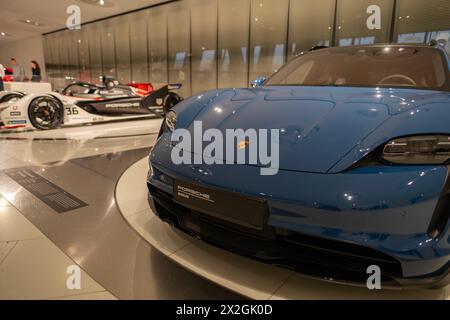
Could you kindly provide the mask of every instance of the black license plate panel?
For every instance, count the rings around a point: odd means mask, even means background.
[[[205,187],[187,182],[176,180],[174,183],[174,200],[186,207],[192,209],[209,216],[235,224],[246,227],[258,230],[263,230],[264,228],[268,213],[268,208],[265,199],[248,196],[242,194],[230,192],[208,187]]]

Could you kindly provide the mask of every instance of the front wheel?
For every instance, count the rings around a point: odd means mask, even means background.
[[[28,113],[30,121],[34,127],[41,130],[45,130],[54,129],[60,127],[63,122],[64,112],[63,106],[60,101],[55,98],[51,97],[38,97],[31,102],[28,109]]]

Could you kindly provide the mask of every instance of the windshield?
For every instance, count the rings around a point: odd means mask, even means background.
[[[448,69],[441,53],[438,49],[423,47],[412,48],[397,46],[381,46],[379,47],[369,47],[335,48],[318,50],[301,56],[289,63],[267,81],[264,85],[299,85],[322,86],[362,86],[430,88],[441,88],[445,86],[448,75]]]

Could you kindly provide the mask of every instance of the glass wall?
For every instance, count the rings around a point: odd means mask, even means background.
[[[91,81],[95,83],[99,83],[99,79],[103,73],[102,48],[101,40],[101,28],[100,24],[96,23],[81,29],[87,33],[88,37],[88,41],[90,62],[90,71]]]
[[[117,80],[123,83],[131,83],[131,57],[130,53],[131,51],[130,47],[131,41],[130,27],[131,21],[135,18],[134,15],[125,15],[112,20],[112,24],[114,25],[114,39],[116,66],[116,74]]]
[[[250,0],[235,0],[219,1],[218,16],[218,88],[235,87],[246,87],[249,82],[248,75],[248,63],[249,29],[250,23],[249,19],[250,13]]]
[[[71,76],[68,53],[69,53],[69,45],[70,31],[65,31],[56,35],[59,40],[57,43],[57,48],[59,55],[60,62],[60,66],[59,68],[62,75],[60,76],[64,77],[71,78]]]
[[[217,0],[190,0],[191,12],[191,42],[192,46],[191,50],[192,70],[192,92],[198,92],[217,88],[217,27]]]
[[[336,37],[336,45],[344,46],[349,45],[359,45],[379,43],[388,43],[390,34],[390,26],[392,19],[394,0],[354,0],[350,1],[338,1],[337,10]]]
[[[148,46],[148,65],[149,77],[150,82],[157,86],[168,82],[168,22],[167,11],[165,7],[159,7],[152,9],[149,13],[147,22]]]
[[[254,79],[260,76],[268,76],[278,69],[285,63],[286,53],[287,26],[288,6],[289,0],[283,0],[273,1],[271,0],[251,0],[251,28],[250,37],[251,41],[250,60],[250,79]]]
[[[438,40],[442,39],[448,41],[447,50],[450,54],[450,5],[448,0],[398,0],[398,8],[396,16],[396,41],[400,43],[426,43],[434,39]]]
[[[168,43],[168,81],[171,83],[182,83],[181,94],[188,97],[192,92],[191,89],[191,47],[190,31],[191,27],[190,10],[188,3],[183,1],[184,2],[176,2],[168,5]]]
[[[80,81],[89,82],[91,81],[90,67],[90,63],[91,59],[90,60],[89,44],[88,39],[89,41],[87,30],[85,29],[76,31],[78,37],[77,41],[79,61],[79,73],[78,78]]]
[[[315,0],[290,0],[289,21],[289,40],[288,45],[289,51],[288,53],[290,58],[301,52],[309,49],[315,46],[329,46],[332,42],[335,6],[335,0],[323,0],[319,1]]]
[[[109,76],[117,78],[116,60],[115,39],[115,32],[114,23],[118,20],[112,19],[99,22],[101,50],[102,66],[103,75]]]
[[[75,31],[64,30],[45,35],[43,40],[48,77],[57,90],[75,79],[98,82],[101,75],[110,75],[124,83],[135,82],[151,82],[156,88],[168,83],[179,83],[183,85],[180,94],[186,97],[205,90],[229,87],[246,87],[250,81],[260,76],[268,76],[298,53],[314,46],[340,46],[391,42],[410,43],[426,43],[433,39],[450,40],[450,1],[446,0],[180,0],[88,24]]]
[[[58,57],[55,56],[55,51],[54,53],[53,46],[56,44],[55,35],[54,33],[43,38],[43,45],[45,56],[46,71],[49,79],[53,79],[53,75],[57,72],[59,61]]]
[[[78,35],[79,31],[80,30],[75,30],[71,31],[65,31],[69,33],[65,36],[68,56],[69,70],[69,76],[71,80],[74,79],[74,80],[79,78],[79,72],[80,74],[79,65],[78,40],[77,33]]]
[[[149,77],[148,62],[147,29],[148,11],[144,11],[138,13],[134,15],[130,15],[133,19],[130,20],[130,38],[131,60],[132,64],[131,71],[131,78],[133,82],[149,82]]]

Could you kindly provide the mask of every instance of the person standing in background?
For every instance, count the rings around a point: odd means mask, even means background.
[[[41,80],[41,70],[39,64],[34,60],[31,61],[32,72],[32,76],[31,81],[34,82],[40,82]]]
[[[25,71],[23,66],[19,64],[15,58],[11,58],[11,68],[13,71],[13,78],[15,82],[23,82],[25,79]]]
[[[4,91],[3,77],[5,76],[5,69],[3,65],[1,63],[0,65],[0,91]]]

